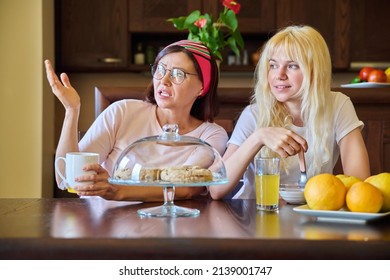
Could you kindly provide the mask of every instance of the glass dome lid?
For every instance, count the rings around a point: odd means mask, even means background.
[[[194,137],[184,136],[178,135],[178,125],[174,124],[170,124],[163,127],[163,133],[158,136],[145,137],[136,141],[130,145],[122,152],[114,166],[112,176],[108,181],[113,184],[136,186],[161,186],[163,190],[164,205],[160,206],[143,209],[137,211],[141,217],[188,217],[199,216],[200,210],[176,206],[174,203],[175,187],[202,187],[227,183],[228,181],[224,164],[220,155],[211,145],[204,141]]]
[[[199,215],[200,210],[177,206],[174,204],[175,190],[176,187],[202,187],[228,183],[225,166],[219,153],[208,143],[200,139],[193,137],[179,135],[178,125],[174,124],[170,124],[163,127],[163,133],[158,136],[152,136],[139,139],[129,146],[122,152],[114,166],[112,176],[108,181],[113,184],[135,186],[161,186],[163,190],[164,205],[137,210],[137,213],[142,217],[194,217]]]
[[[114,166],[112,176],[109,180],[110,183],[123,185],[154,186],[174,186],[178,187],[183,186],[202,186],[222,184],[227,183],[226,170],[220,155],[211,145],[204,141],[194,137],[184,136],[178,135],[178,126],[175,124],[169,124],[164,126],[162,135],[156,136],[146,137],[136,141],[130,145],[122,152]]]

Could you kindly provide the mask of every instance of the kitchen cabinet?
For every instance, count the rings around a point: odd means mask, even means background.
[[[179,31],[173,27],[172,23],[167,21],[168,18],[186,16],[195,10],[200,10],[202,14],[207,13],[217,18],[219,14],[224,8],[220,0],[197,0],[183,1],[181,5],[177,5],[177,0],[166,0],[162,1],[150,0],[133,0],[129,2],[129,18],[128,23],[131,48],[131,53],[135,53],[140,43],[142,43],[144,48],[148,46],[152,47],[156,50],[169,43],[177,40],[187,38],[187,31]],[[249,0],[241,2],[241,10],[237,16],[239,21],[239,28],[244,38],[246,45],[246,49],[249,54],[255,51],[261,46],[261,42],[266,40],[266,37],[269,31],[275,29],[275,1],[271,0]],[[248,67],[226,67],[226,63],[222,63],[222,70],[231,70],[244,69],[253,71],[254,66]],[[133,69],[137,67],[132,59],[129,66]],[[227,57],[228,49],[223,55]]]
[[[221,71],[239,71],[237,72],[246,71],[253,72],[257,61],[253,62],[251,58],[251,55],[258,51],[262,47],[263,43],[267,41],[270,35],[273,34],[276,29],[276,0],[246,0],[244,1],[239,1],[241,8],[237,16],[239,24],[239,29],[244,39],[245,45],[245,50],[248,55],[249,65],[228,66],[225,59],[221,66]],[[224,8],[218,0],[216,1],[209,1],[211,7],[211,3],[214,3],[214,7],[208,8],[213,11],[215,15],[218,15]],[[225,50],[223,54],[226,59],[229,54],[229,50]]]
[[[177,32],[173,27],[171,22],[167,22],[167,18],[177,17],[187,15],[194,10],[202,10],[202,1],[196,0],[181,1],[178,6],[178,0],[130,0],[128,7],[128,30],[131,32],[144,32],[151,33],[162,32],[173,33]]]
[[[143,65],[135,65],[134,56],[139,47],[145,54],[147,49],[154,55],[162,47],[174,41],[187,38],[187,32],[175,29],[167,19],[173,17],[185,16],[195,10],[208,13],[216,17],[223,8],[219,0],[195,0],[181,1],[179,6],[177,0],[56,0],[56,50],[57,66],[60,70],[73,71],[136,71],[148,71],[148,61]],[[349,70],[351,62],[359,61],[382,62],[390,62],[390,38],[388,30],[387,15],[390,5],[388,0],[272,0],[245,0],[240,2],[241,10],[237,16],[239,21],[239,28],[243,36],[249,57],[260,48],[265,41],[280,28],[293,24],[308,24],[319,30],[326,40],[331,54],[333,67],[336,71]],[[221,66],[221,71],[253,71],[255,66],[227,66],[228,49],[223,54],[225,59]]]
[[[387,0],[320,0],[313,1],[309,0],[277,0],[277,25],[279,28],[292,24],[307,24],[316,28],[324,37],[328,45],[332,59],[333,68],[337,70],[350,68],[351,62],[360,61],[378,63],[376,62],[390,61],[390,34],[388,30],[388,12],[390,8],[390,2]]]
[[[123,70],[127,68],[127,4],[127,0],[60,0],[55,1],[56,9],[56,65],[63,71],[88,71],[103,70],[107,71],[118,70]]]
[[[167,21],[168,18],[182,16],[188,14],[194,10],[202,10],[202,2],[198,0],[183,1],[177,6],[177,0],[130,0],[128,6],[128,18],[127,23],[129,50],[128,69],[134,71],[144,71],[148,69],[148,64],[152,63],[148,58],[143,65],[137,65],[135,58],[135,54],[139,52],[145,53],[145,56],[155,57],[156,53],[163,47],[174,41],[187,38],[187,35],[184,31],[180,32],[173,27],[172,23]],[[152,54],[146,55],[147,51]]]
[[[277,0],[277,25],[280,28],[293,24],[302,24],[309,25],[317,29],[323,36],[328,46],[332,58],[333,68],[349,68],[349,23],[348,23],[350,14],[349,7],[349,0],[318,0],[314,1],[308,0]]]
[[[242,0],[238,1],[241,5],[240,11],[237,16],[239,23],[239,28],[241,32],[245,34],[252,33],[258,34],[259,33],[267,33],[274,30],[276,26],[276,1],[272,0]],[[206,1],[209,6],[208,10],[214,11],[214,14],[217,15],[223,11],[223,5],[221,5],[220,0],[214,1]]]
[[[389,21],[390,1],[386,0],[355,0],[351,2],[351,20],[350,35],[351,39],[350,46],[350,61],[356,61],[388,62],[387,68],[390,66],[390,36]]]
[[[195,10],[199,10],[203,13],[207,13],[217,18],[219,14],[224,8],[220,0],[195,0],[183,1],[177,6],[177,0],[132,0],[129,4],[129,32],[177,32],[170,22],[165,21],[169,18],[182,16],[186,16]],[[252,32],[252,33],[267,32],[275,27],[275,1],[271,0],[247,0],[241,2],[241,10],[237,16],[239,20],[240,31],[245,33]]]

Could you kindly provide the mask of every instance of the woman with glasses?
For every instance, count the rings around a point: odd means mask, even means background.
[[[217,88],[219,80],[217,64],[209,49],[201,43],[187,40],[182,40],[166,47],[159,53],[151,67],[153,79],[146,90],[146,96],[144,100],[121,100],[110,105],[95,121],[79,143],[77,137],[77,124],[80,111],[80,97],[76,91],[71,85],[67,75],[63,73],[58,79],[49,61],[45,61],[47,76],[53,92],[62,103],[65,108],[65,117],[60,139],[57,148],[56,157],[63,156],[68,152],[83,151],[99,153],[101,164],[89,165],[88,170],[94,170],[98,175],[79,177],[80,181],[94,181],[91,185],[74,187],[79,196],[99,196],[109,200],[125,200],[154,201],[163,200],[161,187],[136,187],[113,185],[106,181],[112,174],[113,167],[121,153],[128,145],[141,138],[162,134],[162,127],[166,124],[179,124],[179,134],[199,138],[207,142],[222,155],[225,150],[228,137],[226,131],[220,126],[214,123],[214,118],[218,112]],[[176,189],[175,199],[181,199],[193,198],[203,192],[203,188],[180,187]],[[58,187],[64,189],[61,179],[57,178]],[[186,162],[181,158],[185,155],[177,155],[178,162]]]

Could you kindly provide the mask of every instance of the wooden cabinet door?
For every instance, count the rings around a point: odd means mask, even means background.
[[[176,33],[178,32],[173,26],[171,22],[167,22],[167,19],[182,16],[186,16],[191,12],[195,10],[202,10],[202,1],[198,0],[187,0],[183,1],[177,0],[130,0],[128,7],[129,14],[128,25],[128,30],[131,32],[171,32]]]
[[[239,28],[241,33],[267,33],[274,30],[276,26],[276,0],[240,0],[241,9],[237,15],[237,17],[239,24]],[[218,16],[220,12],[222,12],[224,8],[220,0],[214,1],[205,1],[210,2],[208,10],[216,10],[215,15]],[[216,6],[216,8],[212,6]]]
[[[317,29],[322,35],[326,41],[331,54],[333,53],[334,38],[335,18],[334,14],[335,8],[334,0],[318,0],[314,1],[310,0],[277,0],[277,25],[279,29],[293,24],[298,25],[300,24],[309,25]]]
[[[318,0],[314,1],[310,0],[277,0],[277,25],[279,28],[292,24],[307,24],[317,28],[324,37],[328,45],[332,58],[333,67],[336,69],[347,69],[351,66],[351,62],[390,62],[390,36],[388,20],[388,13],[390,9],[390,1],[386,0]]]
[[[337,69],[345,69],[349,67],[350,59],[350,21],[351,13],[350,6],[351,4],[349,0],[318,0],[314,1],[310,0],[277,0],[277,26],[280,28],[293,24],[300,24],[309,25],[317,29],[323,36],[328,46],[332,59],[333,67]]]
[[[390,62],[390,26],[389,21],[390,1],[386,0],[355,0],[351,2],[351,9],[352,13],[350,33],[351,39],[351,46],[350,51],[351,61],[385,62]]]
[[[63,70],[72,71],[87,70],[124,69],[127,65],[127,0],[61,0],[56,3],[57,17],[57,42],[58,46],[57,50],[57,66]]]
[[[181,1],[178,6],[178,0],[131,0],[129,4],[129,30],[132,32],[145,32],[149,31],[154,32],[178,32],[172,26],[171,22],[166,22],[166,19],[173,17],[186,16],[191,12],[195,10],[199,10],[203,13],[208,13],[212,15],[216,18],[223,9],[221,0],[193,0]],[[241,6],[241,10],[237,16],[239,21],[240,31],[246,33],[251,33],[267,32],[271,29],[275,28],[275,0],[246,0],[240,2]]]

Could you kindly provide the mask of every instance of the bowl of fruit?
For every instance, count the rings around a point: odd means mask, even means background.
[[[361,68],[357,76],[353,78],[349,84],[344,84],[340,86],[344,87],[358,88],[375,87],[390,87],[390,67],[389,67],[385,70],[368,66],[366,66]]]

